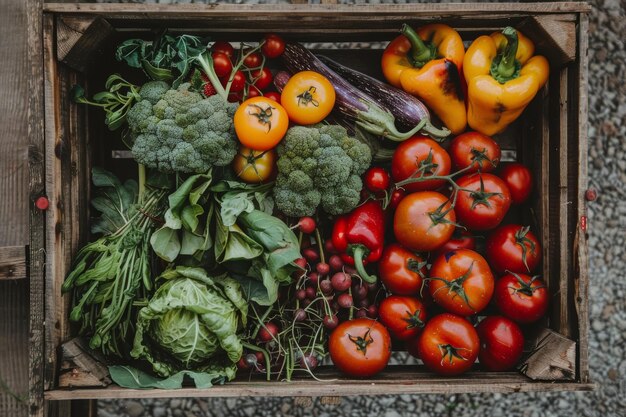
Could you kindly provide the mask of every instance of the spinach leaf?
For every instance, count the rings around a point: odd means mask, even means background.
[[[217,384],[222,384],[229,379],[227,372],[205,372],[181,371],[167,378],[158,378],[140,370],[130,366],[115,365],[108,368],[112,379],[119,386],[132,389],[179,389],[183,387],[184,376],[189,377],[194,383],[197,388],[209,388]]]
[[[225,226],[222,221],[221,216],[216,215],[216,227],[215,246],[214,248],[216,261],[220,263],[235,260],[252,259],[262,255],[264,251],[263,247],[249,236],[236,224],[229,226]]]
[[[131,207],[137,202],[138,188],[137,182],[133,180],[127,180],[123,185],[117,177],[110,172],[95,166],[92,170],[92,180],[94,185],[97,189],[96,195],[91,202],[92,206],[101,213],[101,216],[93,220],[91,229],[92,233],[101,233],[105,235],[113,234],[128,222],[129,216],[132,212]]]

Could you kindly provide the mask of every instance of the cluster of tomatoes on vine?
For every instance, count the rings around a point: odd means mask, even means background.
[[[230,85],[228,100],[232,102],[240,102],[248,98],[264,96],[280,103],[280,94],[272,90],[273,76],[271,71],[266,65],[266,60],[280,57],[285,49],[285,42],[280,36],[273,34],[267,34],[259,46],[253,48],[244,46],[237,50],[227,41],[215,41],[210,49],[213,68],[223,87]],[[209,81],[207,77],[203,75],[204,83],[204,95],[208,97],[217,94],[215,88]]]
[[[511,206],[525,204],[532,192],[532,176],[529,167],[515,162],[500,164],[501,151],[499,145],[489,137],[472,131],[455,137],[446,149],[434,140],[419,136],[401,143],[394,152],[390,172],[380,167],[373,167],[364,174],[365,189],[370,196],[381,201],[393,222],[393,243],[387,243],[378,264],[378,274],[390,295],[379,304],[379,320],[394,340],[405,343],[409,352],[422,360],[427,367],[441,374],[457,374],[469,370],[477,358],[487,370],[509,370],[521,359],[524,343],[523,326],[541,319],[548,308],[548,292],[543,279],[532,275],[540,265],[542,247],[530,228],[517,224],[506,224],[505,219]],[[378,343],[385,344],[384,337],[371,342],[371,348]],[[386,361],[384,354],[377,360]],[[478,316],[487,316],[479,322]]]

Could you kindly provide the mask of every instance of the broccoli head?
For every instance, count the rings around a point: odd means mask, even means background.
[[[277,162],[278,174],[274,191],[277,208],[287,215],[297,217],[313,215],[319,205],[329,214],[336,215],[349,212],[358,205],[362,186],[360,176],[371,164],[371,152],[368,146],[350,136],[343,127],[334,125],[316,125],[307,127],[299,126],[291,127],[277,148],[279,158]]]
[[[170,89],[165,82],[149,82],[142,87],[139,93],[142,99],[129,110],[127,119],[133,141],[132,153],[138,162],[164,172],[178,172],[201,173],[208,171],[212,166],[224,166],[229,164],[236,155],[238,144],[232,121],[237,105],[224,101],[220,96],[215,95],[205,99],[201,94],[189,90],[190,84],[182,84],[176,89]]]

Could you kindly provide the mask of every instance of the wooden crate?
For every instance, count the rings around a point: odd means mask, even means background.
[[[31,103],[30,169],[31,173],[31,198],[47,194],[51,208],[45,213],[31,208],[30,277],[31,281],[31,414],[36,415],[53,414],[69,408],[69,403],[56,400],[150,397],[283,396],[335,396],[416,393],[513,392],[593,389],[588,370],[588,280],[586,224],[584,194],[587,181],[587,57],[588,5],[580,3],[481,4],[339,5],[212,5],[46,4],[41,14],[29,19],[34,28],[42,28],[40,39],[36,29],[30,37],[34,59],[32,70],[43,77],[43,84],[33,83]],[[534,201],[513,216],[535,227],[543,244],[543,274],[553,294],[551,308],[535,341],[535,352],[525,363],[522,372],[499,373],[475,371],[456,377],[439,377],[417,366],[391,366],[382,374],[370,380],[352,380],[328,370],[322,373],[329,383],[305,379],[289,383],[242,380],[206,390],[199,389],[134,391],[112,386],[96,388],[59,388],[59,383],[78,385],[85,378],[98,380],[98,375],[82,375],[79,366],[60,362],[60,345],[71,337],[68,321],[68,299],[59,291],[76,250],[89,239],[88,225],[91,165],[100,165],[122,174],[132,162],[111,157],[122,147],[118,139],[104,128],[102,112],[73,104],[68,96],[71,85],[81,83],[92,93],[100,89],[110,71],[130,72],[121,64],[112,62],[114,46],[123,38],[149,35],[160,28],[210,35],[215,39],[254,40],[271,31],[302,42],[320,42],[325,54],[376,76],[381,49],[396,33],[403,22],[415,26],[442,21],[456,27],[467,41],[510,24],[520,29],[535,42],[538,52],[548,57],[552,69],[548,83],[518,121],[499,137],[505,156],[528,163],[536,174]],[[338,50],[336,42],[359,42],[356,50],[342,44]],[[42,39],[43,50],[35,49]]]

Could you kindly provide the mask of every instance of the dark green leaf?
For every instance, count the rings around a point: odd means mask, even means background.
[[[224,382],[227,377],[226,372],[222,373],[216,372],[211,373],[207,372],[181,371],[167,378],[157,378],[147,373],[130,366],[124,366],[117,365],[113,366],[109,366],[109,372],[113,381],[118,385],[125,388],[136,389],[179,389],[183,387],[184,376],[189,377],[194,383],[196,387],[202,389],[211,387],[215,384],[220,384]]]

